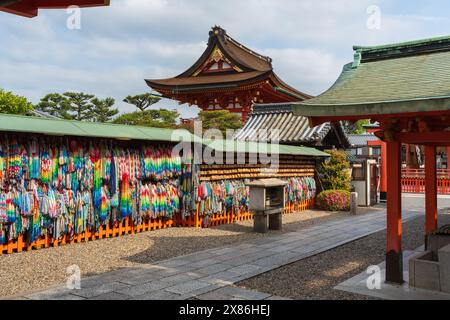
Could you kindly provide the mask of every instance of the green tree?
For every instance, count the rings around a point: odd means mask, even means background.
[[[0,113],[19,114],[25,114],[33,109],[33,105],[24,97],[16,95],[11,92],[4,91],[3,89],[0,89]]]
[[[234,130],[242,128],[243,125],[240,116],[227,110],[219,110],[215,111],[201,111],[199,114],[199,120],[202,121],[203,130],[213,129],[217,129],[225,134],[227,129],[232,129]]]
[[[101,99],[95,98],[91,100],[92,104],[89,114],[90,121],[97,122],[110,122],[114,116],[116,116],[119,112],[118,108],[114,108],[115,103],[115,99],[111,98]]]
[[[344,151],[332,150],[326,152],[331,155],[330,159],[329,159],[322,163],[318,170],[322,183],[324,190],[341,190],[350,191],[351,187],[350,164]]]
[[[143,112],[145,111],[151,106],[157,103],[161,100],[161,98],[152,94],[148,93],[144,93],[146,94],[142,94],[133,96],[127,96],[123,101],[129,104],[136,106],[139,110]]]
[[[40,102],[36,106],[35,104],[35,109],[40,110],[49,114],[60,118],[69,120],[73,119],[70,108],[70,104],[68,98],[60,94],[56,93],[51,93],[42,98]]]
[[[93,107],[92,100],[95,96],[93,95],[80,92],[67,92],[62,95],[68,99],[69,106],[69,110],[71,111],[73,119],[79,121],[91,120]]]
[[[153,110],[139,111],[128,113],[123,114],[113,121],[115,124],[136,125],[161,128],[172,128],[176,127],[176,121],[179,116],[179,112],[163,109]]]
[[[344,121],[344,127],[347,134],[361,134],[365,133],[366,129],[365,131],[364,126],[370,124],[370,120],[361,120],[354,122],[348,121]]]

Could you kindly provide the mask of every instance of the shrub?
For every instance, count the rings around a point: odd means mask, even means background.
[[[322,191],[317,198],[317,208],[328,211],[350,211],[350,192],[343,190],[330,190],[328,191]]]
[[[351,176],[349,171],[351,167],[345,152],[336,150],[332,150],[327,152],[331,157],[327,160],[318,168],[320,180],[322,181],[323,189],[326,190],[340,190],[351,191]]]

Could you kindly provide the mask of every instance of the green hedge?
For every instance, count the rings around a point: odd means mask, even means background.
[[[320,209],[330,211],[350,211],[350,200],[351,196],[350,192],[343,190],[330,190],[328,191],[322,191],[317,198],[317,207]]]

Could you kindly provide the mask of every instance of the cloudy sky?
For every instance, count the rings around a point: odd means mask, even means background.
[[[225,1],[209,0],[111,0],[111,6],[106,8],[83,9],[81,15],[81,29],[71,30],[65,26],[69,15],[65,10],[41,10],[38,18],[30,19],[0,13],[0,87],[25,96],[35,103],[49,92],[82,91],[95,94],[100,97],[115,97],[122,112],[133,110],[121,101],[126,95],[143,93],[149,90],[144,81],[145,78],[161,78],[176,76],[192,65],[205,48],[210,28],[215,25],[221,25],[232,37],[258,52],[272,57],[275,70],[281,78],[299,90],[312,94],[318,94],[324,91],[335,81],[343,65],[353,59],[352,46],[382,44],[450,34],[450,1],[374,0],[230,0]],[[192,116],[197,112],[196,108],[178,105],[170,100],[163,100],[155,107],[178,108],[184,118]],[[380,9],[381,17],[379,28],[368,27],[368,21],[373,22],[373,5]]]

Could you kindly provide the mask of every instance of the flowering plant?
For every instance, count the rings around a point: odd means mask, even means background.
[[[343,190],[329,190],[321,193],[317,198],[317,207],[320,209],[330,211],[350,211],[350,192]]]

